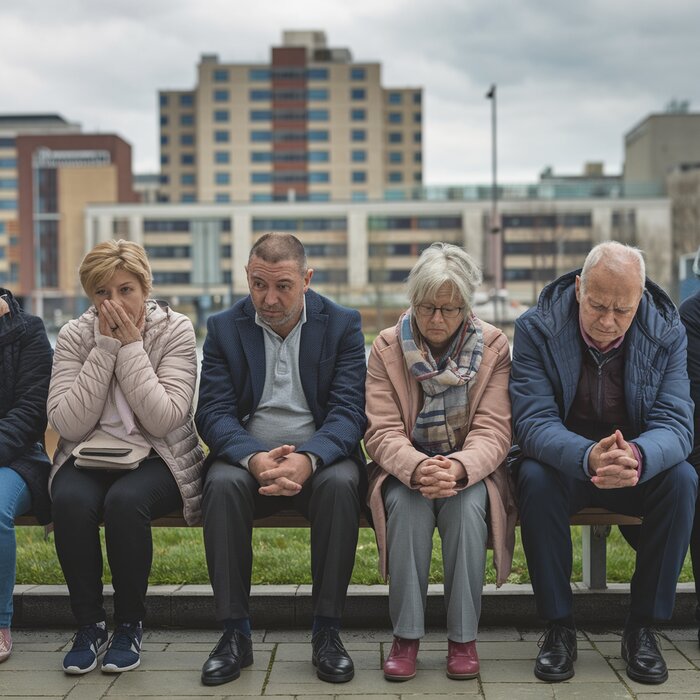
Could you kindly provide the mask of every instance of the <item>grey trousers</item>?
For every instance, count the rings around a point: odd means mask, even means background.
[[[305,484],[300,493],[293,497],[261,496],[258,492],[259,484],[245,468],[216,460],[208,470],[204,483],[202,507],[205,550],[210,579],[213,587],[217,620],[248,617],[252,566],[252,536],[253,520],[282,510],[293,509],[302,513],[311,522],[311,539],[312,599],[314,616],[341,618],[354,563],[359,527],[359,518],[362,498],[360,468],[354,461],[347,459],[317,470]]]
[[[404,485],[392,476],[385,483],[383,492],[387,516],[388,569],[390,578],[389,605],[394,634],[399,637],[417,640],[425,635],[424,619],[434,531],[436,524],[441,537],[444,572],[444,596],[447,613],[448,638],[455,642],[468,642],[476,638],[480,613],[486,554],[487,528],[486,520],[487,504],[487,492],[484,482],[479,482],[448,498],[431,500]]]

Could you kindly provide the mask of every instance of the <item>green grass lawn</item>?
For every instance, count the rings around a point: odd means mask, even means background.
[[[254,555],[253,584],[280,584],[311,583],[309,557],[309,529],[275,529],[259,528],[254,530]],[[201,528],[153,528],[154,549],[153,564],[150,579],[150,584],[203,584],[208,582]],[[64,580],[55,552],[52,534],[45,540],[43,528],[33,527],[17,528],[18,553],[17,560],[17,584],[62,584]],[[377,568],[377,552],[373,532],[364,527],[360,532],[352,583],[361,584],[382,583]],[[634,553],[614,527],[607,544],[608,567],[607,578],[609,582],[628,582],[632,576],[634,564]],[[528,583],[529,577],[518,531],[512,572],[508,581],[514,583]],[[581,541],[580,528],[576,527],[571,529],[574,546],[574,567],[572,579],[579,582],[582,578],[581,565]],[[439,538],[436,533],[431,567],[430,582],[442,583],[442,567]],[[486,583],[495,583],[495,577],[490,552],[487,558]],[[693,581],[689,558],[687,558],[679,581]],[[104,581],[111,580],[105,557]]]

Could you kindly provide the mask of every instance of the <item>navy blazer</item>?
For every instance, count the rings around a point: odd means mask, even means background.
[[[364,391],[366,371],[365,349],[359,312],[338,305],[310,289],[305,293],[307,322],[302,325],[299,351],[300,375],[304,393],[316,426],[315,435],[295,448],[300,452],[309,452],[319,457],[319,469],[350,456],[363,465],[359,444],[366,426]],[[236,465],[247,455],[268,449],[247,431],[245,427],[259,404],[265,381],[265,358],[263,329],[255,323],[255,310],[249,295],[228,309],[209,317],[204,345],[198,404],[195,420],[200,435],[209,448],[208,464],[216,458]]]

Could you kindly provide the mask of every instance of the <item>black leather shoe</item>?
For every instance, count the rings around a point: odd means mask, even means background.
[[[251,665],[253,661],[252,640],[240,631],[236,630],[232,632],[225,631],[203,666],[201,677],[202,683],[209,686],[218,685],[232,681],[239,677],[241,669]]]
[[[354,666],[352,660],[345,649],[340,639],[338,630],[330,627],[325,627],[318,630],[312,637],[312,663],[317,669],[317,675],[319,679],[332,683],[338,683],[350,681],[354,675]]]
[[[627,664],[626,672],[630,679],[644,684],[662,684],[668,679],[668,671],[662,655],[659,649],[655,633],[649,626],[623,631],[623,635],[621,647],[621,657]]]
[[[576,630],[557,624],[549,624],[538,644],[540,648],[535,664],[534,675],[541,680],[556,682],[567,680],[574,676],[574,662],[577,656]]]

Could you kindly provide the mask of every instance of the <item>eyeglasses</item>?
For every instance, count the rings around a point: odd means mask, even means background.
[[[418,315],[424,317],[432,318],[436,311],[439,311],[444,319],[452,319],[458,317],[461,312],[463,311],[464,307],[443,306],[439,307],[429,304],[419,304],[415,307]]]

